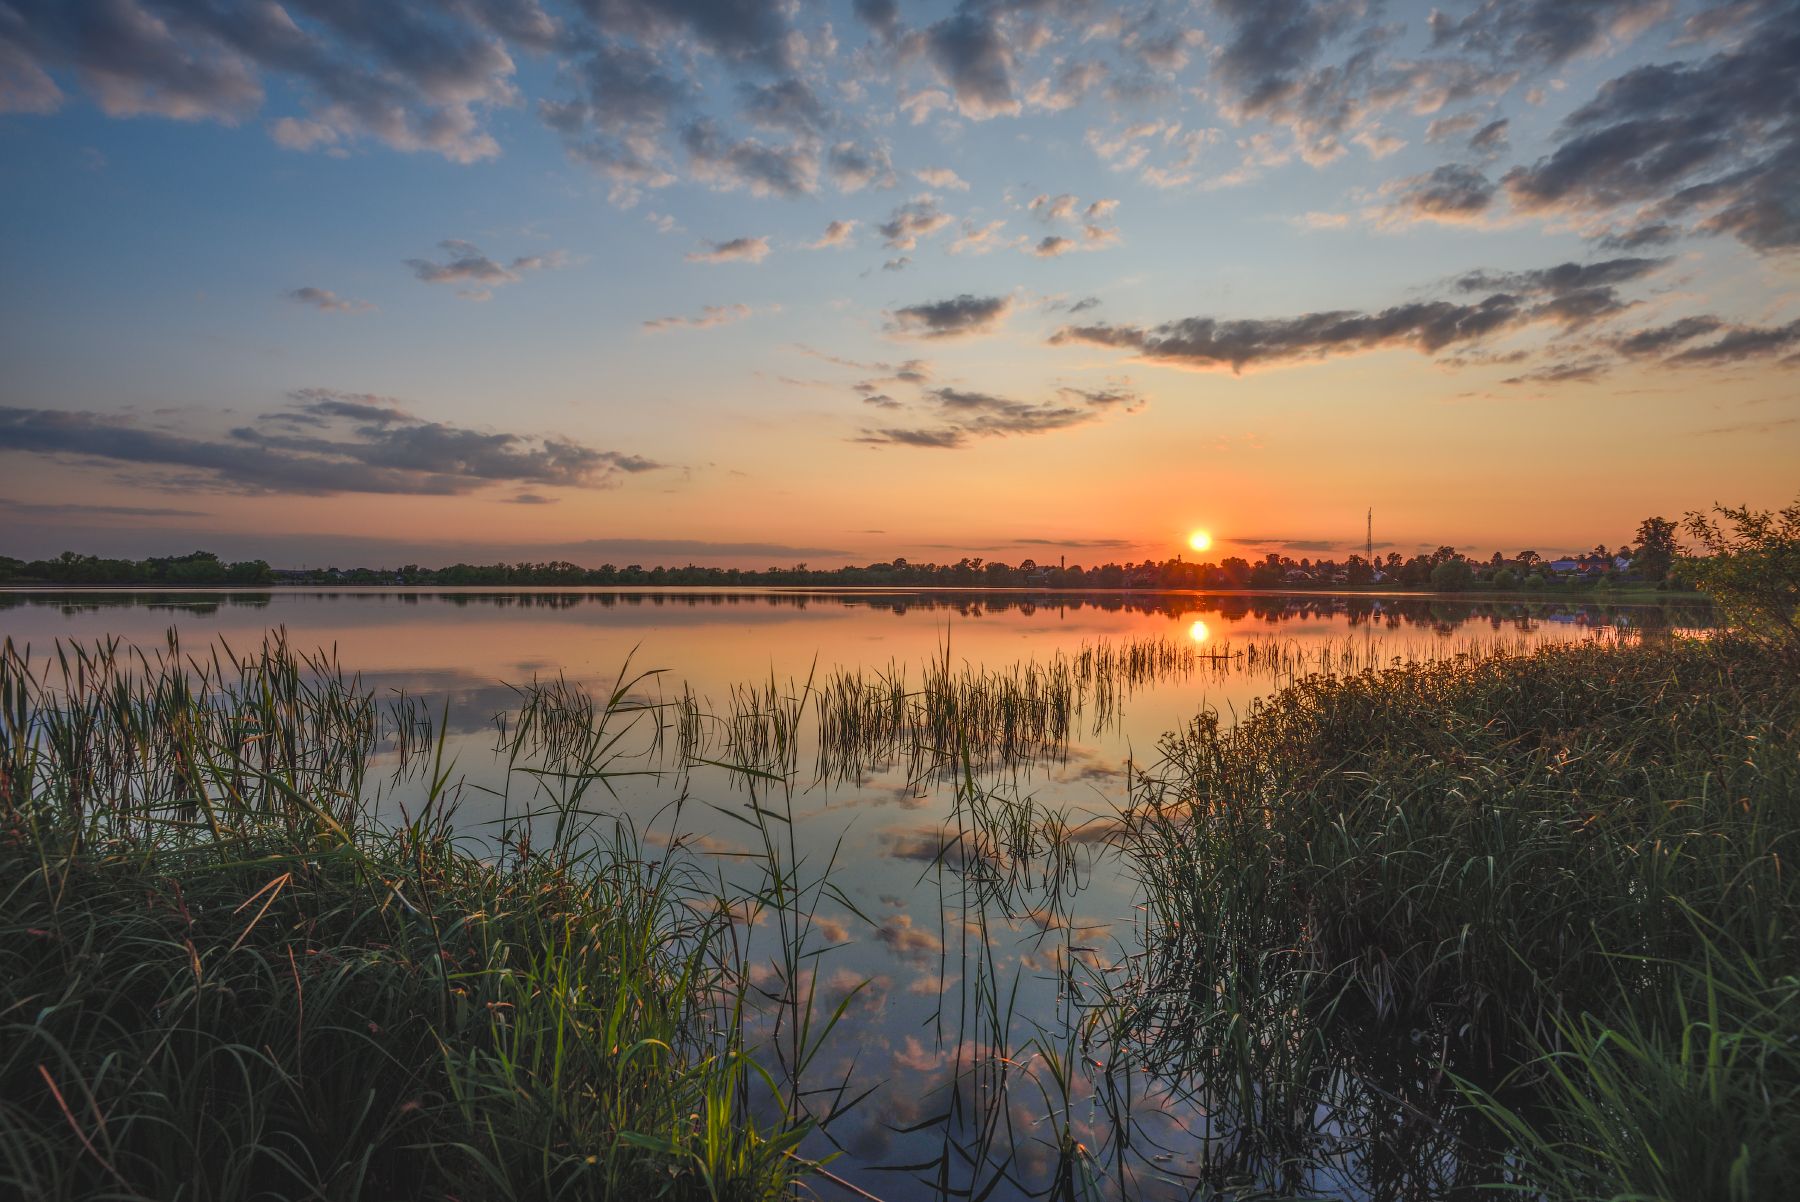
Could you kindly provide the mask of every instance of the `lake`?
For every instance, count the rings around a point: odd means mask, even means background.
[[[1227,721],[1297,677],[1559,642],[1629,639],[1711,627],[1707,607],[1462,601],[1392,596],[859,591],[414,590],[210,592],[0,592],[0,634],[42,659],[54,641],[110,638],[202,656],[220,642],[243,655],[278,631],[299,651],[324,650],[379,697],[384,718],[368,792],[389,815],[414,813],[429,789],[440,735],[457,827],[478,841],[500,815],[539,806],[583,772],[605,771],[581,804],[618,815],[648,850],[682,857],[745,895],[767,890],[771,854],[800,894],[799,967],[764,951],[793,917],[743,903],[743,946],[777,1048],[792,1040],[796,1006],[844,1017],[805,1074],[841,1156],[831,1171],[883,1199],[968,1191],[1001,1199],[1059,1192],[1059,1150],[1074,1139],[1103,1189],[1135,1196],[1187,1197],[1206,1164],[1243,1152],[1244,1126],[1194,1082],[1166,1079],[1139,1061],[1120,1070],[1096,1032],[1094,1003],[1127,976],[1142,939],[1137,880],[1109,841],[1132,802],[1132,774],[1156,764],[1159,739],[1211,711]],[[1303,1164],[1280,1169],[1282,1187],[1344,1197],[1400,1197],[1371,1163],[1354,1114],[1315,1115]],[[557,722],[616,692],[621,702],[607,729],[623,733],[602,764],[572,752]],[[1454,1179],[1457,1148],[1428,1145],[1417,1174]],[[951,725],[974,736],[948,746]]]

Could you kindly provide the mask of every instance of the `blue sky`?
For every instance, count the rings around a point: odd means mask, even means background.
[[[1169,554],[1196,524],[1243,549],[1354,538],[1373,503],[1395,545],[1555,548],[1620,541],[1646,513],[1792,499],[1800,437],[1795,247],[1800,244],[1800,17],[1792,4],[1521,0],[1425,5],[1340,2],[825,4],[735,0],[405,3],[0,2],[0,506],[11,514],[7,553],[266,548],[277,558],[567,554],[583,560],[944,557],[958,548],[1015,560],[1025,539],[1061,541],[1080,554]]]

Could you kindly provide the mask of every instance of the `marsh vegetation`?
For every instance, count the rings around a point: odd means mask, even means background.
[[[1534,646],[1505,627],[1446,649],[1431,637],[1104,639],[1000,668],[939,655],[701,691],[653,672],[622,671],[607,685],[543,675],[514,684],[503,707],[473,719],[502,771],[471,777],[450,706],[366,683],[336,659],[271,635],[254,647],[68,643],[0,655],[0,1175],[9,1190],[51,1197],[270,1197],[756,1197],[823,1196],[1437,1198],[1500,1184],[1539,1197],[1762,1197],[1800,1166],[1798,890],[1791,869],[1800,800],[1800,683],[1767,642],[1628,633],[1607,626],[1571,646]],[[878,779],[947,796],[941,816],[885,836],[931,904],[878,914],[848,888],[840,842],[803,839],[793,799],[808,788]],[[1139,689],[1249,679],[1265,697],[1242,709],[1211,708],[1118,765],[1113,804],[1083,809],[1033,775],[1120,717]],[[922,971],[909,987],[839,963],[855,928]],[[1127,883],[1134,919],[1091,912],[1099,880]],[[887,1031],[890,992],[923,998],[922,1025]],[[661,796],[658,829],[640,828],[622,797]],[[859,1053],[893,1036],[892,1065]]]

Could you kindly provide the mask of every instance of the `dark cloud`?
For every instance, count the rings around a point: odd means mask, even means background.
[[[893,312],[889,330],[902,335],[931,339],[944,339],[991,333],[1005,319],[1012,307],[1011,298],[1003,296],[980,297],[965,293],[950,299],[904,307]]]
[[[1688,220],[1701,232],[1729,234],[1761,252],[1800,247],[1800,122],[1793,119],[1800,103],[1800,6],[1779,5],[1737,45],[1703,60],[1639,66],[1611,80],[1563,123],[1555,151],[1528,167],[1515,168],[1503,181],[1516,208],[1598,219],[1619,210],[1641,212],[1653,221]]]
[[[368,302],[339,297],[332,291],[310,286],[292,289],[284,295],[289,299],[327,312],[364,312],[372,310],[376,307]]]
[[[1654,222],[1620,232],[1607,234],[1597,239],[1597,244],[1604,249],[1628,251],[1666,245],[1674,241],[1682,235],[1679,227],[1664,222]]]
[[[1342,3],[1319,3],[1314,0],[1215,0],[1215,6],[1232,30],[1218,54],[1216,66],[1220,79],[1236,92],[1242,112],[1258,115],[1276,111],[1304,87],[1309,69],[1329,39],[1345,28],[1354,14],[1350,6]]]
[[[998,26],[996,14],[987,7],[966,2],[956,13],[929,26],[923,33],[925,53],[941,79],[953,92],[960,112],[976,119],[1018,113],[1020,106],[1014,92],[1012,50]]]
[[[766,85],[740,84],[741,102],[740,108],[745,118],[764,129],[784,131],[797,134],[821,134],[831,125],[830,114],[809,86],[799,78],[786,78]]]
[[[1033,246],[1032,253],[1038,257],[1057,257],[1075,248],[1076,243],[1068,237],[1051,235],[1043,238]]]
[[[853,0],[853,10],[856,16],[873,31],[885,37],[891,37],[899,28],[899,12],[896,0]]]
[[[1445,222],[1468,221],[1479,217],[1491,207],[1497,188],[1480,170],[1466,165],[1446,164],[1424,174],[1401,181],[1394,188],[1394,198],[1388,207],[1391,214],[1412,219]]]
[[[1524,373],[1503,379],[1502,383],[1515,386],[1529,384],[1591,383],[1605,375],[1613,364],[1603,357],[1589,356],[1580,358],[1552,362]]]
[[[753,138],[733,139],[722,132],[715,122],[703,117],[684,126],[680,138],[695,177],[723,189],[742,188],[757,196],[797,197],[815,191],[819,172],[819,149],[810,143],[796,143],[784,146],[772,145]]]
[[[566,261],[562,251],[517,257],[504,264],[487,256],[474,243],[450,238],[438,244],[447,257],[442,262],[416,258],[403,261],[419,281],[432,284],[469,285],[458,294],[470,299],[488,299],[492,288],[518,282],[526,272],[559,267]]]
[[[1489,291],[1484,298],[1466,303],[1440,299],[1414,302],[1374,312],[1333,311],[1288,318],[1224,320],[1196,316],[1151,327],[1102,325],[1064,327],[1051,337],[1052,344],[1087,344],[1128,350],[1149,361],[1197,370],[1226,368],[1237,374],[1246,368],[1295,363],[1386,348],[1407,348],[1428,354],[1537,323],[1577,327],[1626,308],[1613,286],[1640,278],[1661,265],[1662,260],[1616,260],[1597,264],[1567,264],[1531,271],[1470,273],[1455,283],[1464,291]]]
[[[952,218],[938,208],[935,197],[926,194],[898,206],[890,215],[889,219],[877,227],[889,248],[899,250],[913,250],[920,238],[932,235],[951,223]]]
[[[833,180],[842,191],[849,192],[857,191],[867,186],[886,188],[895,186],[896,179],[887,150],[879,146],[862,146],[852,141],[842,141],[833,146],[827,155],[827,166]]]
[[[1721,364],[1771,356],[1800,344],[1800,319],[1780,326],[1768,327],[1738,326],[1713,342],[1690,348],[1670,357],[1667,361],[1672,364]]]
[[[1499,154],[1508,148],[1508,139],[1509,119],[1501,118],[1489,123],[1476,132],[1469,140],[1468,146],[1471,150],[1488,155]]]
[[[1640,330],[1613,343],[1614,349],[1628,357],[1660,356],[1682,344],[1712,333],[1722,328],[1723,322],[1709,314],[1680,319],[1665,325]]]
[[[1459,19],[1434,8],[1429,21],[1433,44],[1518,64],[1555,67],[1598,46],[1608,35],[1630,32],[1666,14],[1666,0],[1484,0],[1472,11]]]
[[[556,504],[561,499],[530,492],[521,492],[508,499],[508,503],[534,506]]]
[[[761,262],[769,253],[770,249],[768,236],[743,236],[720,242],[707,241],[707,250],[690,252],[685,257],[687,261],[711,263],[732,262]]]
[[[0,407],[0,445],[10,451],[109,460],[159,470],[177,469],[179,487],[210,487],[232,492],[305,494],[360,493],[443,495],[466,493],[497,483],[598,487],[612,483],[618,475],[648,471],[661,465],[640,457],[592,448],[568,439],[481,431],[417,419],[398,409],[373,403],[362,394],[337,394],[315,389],[295,393],[295,409],[270,414],[221,436],[178,434],[144,427],[118,415]]]
[[[1044,433],[1090,423],[1114,411],[1130,413],[1142,408],[1144,400],[1140,395],[1123,389],[1089,390],[1066,387],[1057,389],[1056,400],[1038,403],[1024,402],[984,392],[946,387],[932,390],[928,394],[935,422],[932,426],[864,430],[858,441],[945,449],[960,447],[977,439]]]
[[[783,0],[583,0],[583,7],[591,14],[597,27],[609,35],[656,41],[685,37],[722,59],[786,73],[795,67],[790,5]]]
[[[9,106],[47,112],[64,100],[48,71],[68,70],[107,114],[242,123],[257,114],[265,98],[265,76],[277,78],[306,100],[304,116],[279,118],[269,127],[277,142],[294,149],[332,148],[364,136],[401,150],[433,152],[463,163],[497,155],[500,147],[482,125],[486,111],[515,102],[514,65],[505,38],[537,50],[551,44],[555,26],[535,1],[416,5],[369,5],[313,0],[302,5],[305,25],[277,5],[183,3],[178,0],[9,0],[0,28],[0,52],[22,83],[0,93]]]
[[[1505,272],[1477,271],[1464,274],[1455,281],[1460,291],[1471,292],[1502,290],[1537,295],[1551,293],[1569,293],[1634,282],[1654,273],[1670,261],[1665,258],[1624,257],[1585,264],[1567,262],[1547,268]]]

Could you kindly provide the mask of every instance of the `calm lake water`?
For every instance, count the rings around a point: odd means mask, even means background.
[[[1201,1162],[1243,1135],[1185,1083],[1107,1071],[1106,1051],[1079,1042],[1084,1002],[1139,949],[1136,883],[1105,839],[1130,801],[1129,771],[1156,763],[1158,739],[1211,707],[1227,719],[1306,670],[1350,671],[1475,651],[1709,627],[1705,607],[1504,604],[1393,597],[821,591],[393,590],[231,593],[0,591],[0,634],[42,656],[54,640],[116,637],[154,649],[174,634],[188,654],[221,640],[242,654],[279,629],[298,650],[326,649],[385,701],[389,721],[442,723],[463,830],[535,802],[547,778],[509,774],[499,744],[518,727],[522,685],[560,680],[605,696],[625,672],[633,702],[663,707],[636,715],[610,793],[590,791],[585,804],[618,811],[652,848],[676,844],[704,870],[746,891],[759,886],[761,836],[745,815],[777,812],[784,857],[813,888],[805,979],[822,1013],[854,993],[843,1022],[807,1075],[820,1114],[874,1087],[828,1128],[845,1153],[832,1170],[886,1200],[962,1190],[995,1197],[1058,1196],[1056,1147],[1066,1125],[1107,1193],[1189,1197]],[[910,732],[885,741],[819,725],[827,688],[916,693],[932,669],[994,697],[990,744],[961,757]],[[1404,1197],[1348,1138],[1286,1183],[1327,1197]],[[998,852],[969,811],[1019,815],[1023,810],[1064,832],[1054,845]],[[390,730],[372,778],[390,812],[418,800],[425,786],[417,755],[403,757]],[[781,923],[765,913],[745,923],[754,978],[772,998],[793,997],[794,983],[756,949]],[[774,709],[796,713],[787,747],[767,746]],[[1343,1115],[1319,1115],[1321,1138],[1343,1132]]]

